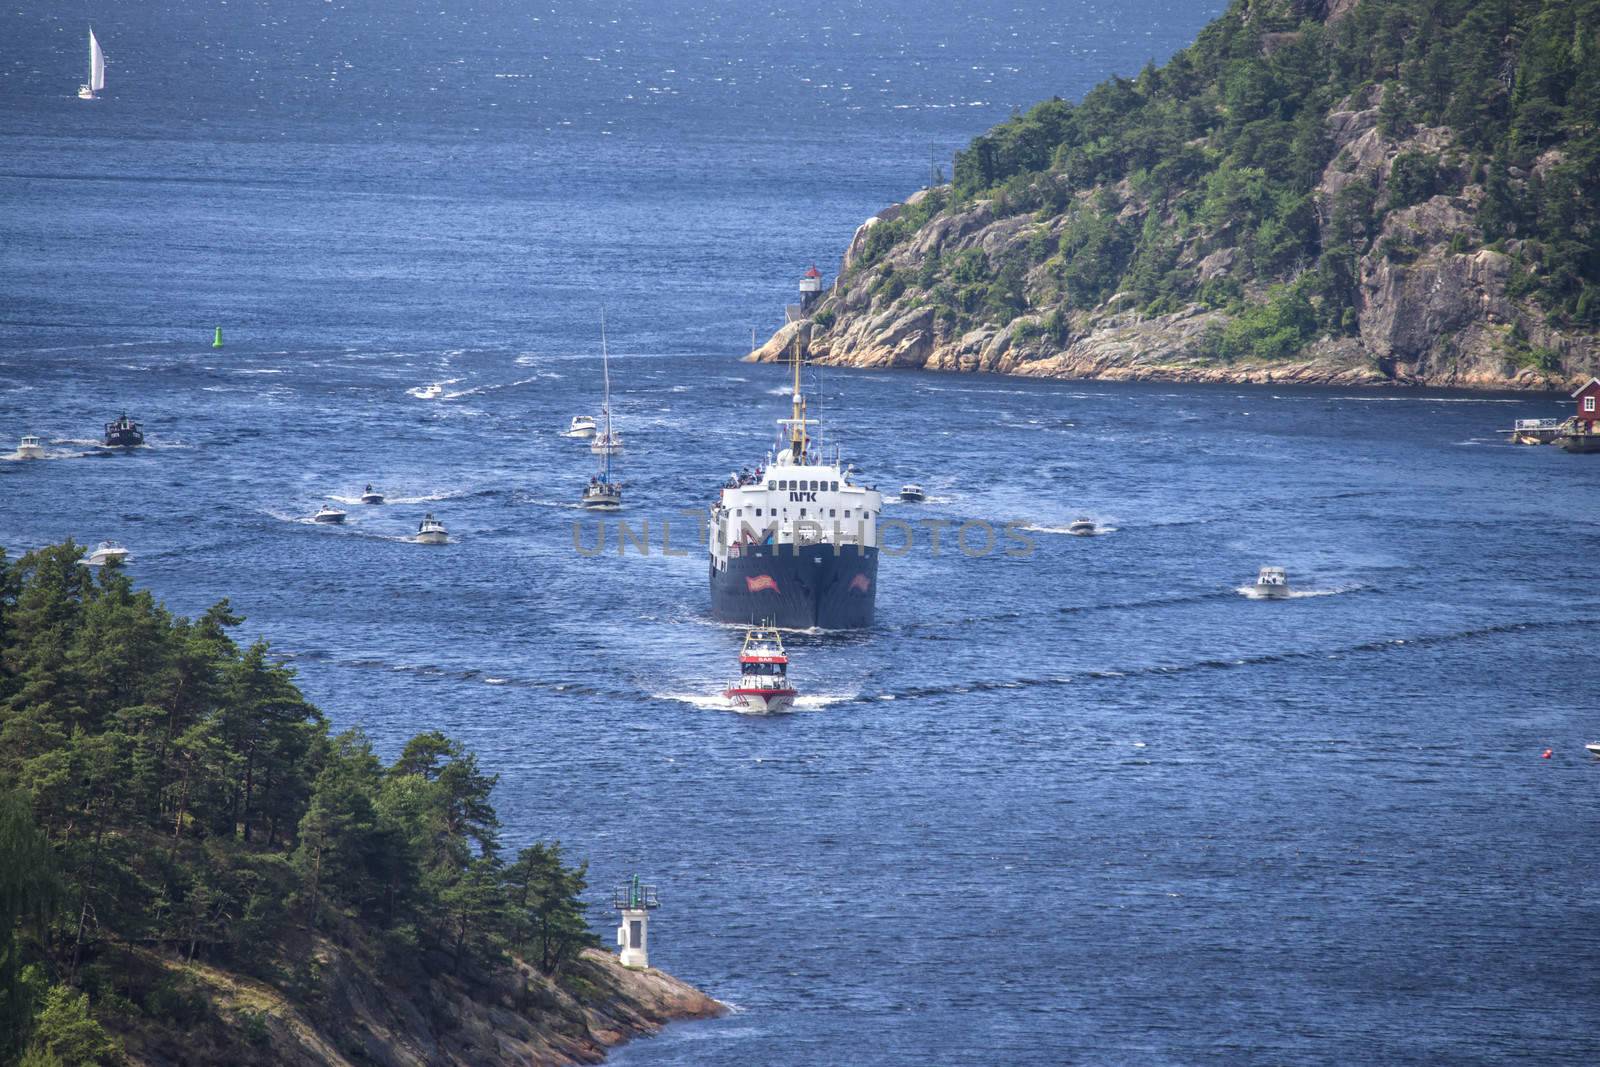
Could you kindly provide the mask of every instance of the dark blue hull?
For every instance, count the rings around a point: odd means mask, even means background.
[[[788,629],[857,629],[871,626],[874,619],[878,549],[845,545],[837,553],[831,544],[802,549],[797,555],[789,545],[749,547],[743,555],[730,558],[723,571],[713,561],[709,575],[713,617],[719,621],[751,625],[765,623]]]

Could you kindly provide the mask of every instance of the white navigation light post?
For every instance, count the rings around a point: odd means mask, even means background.
[[[821,272],[813,265],[805,272],[799,284],[800,305],[802,314],[808,314],[812,308],[822,297],[823,285],[823,278]]]
[[[648,924],[650,911],[660,907],[655,886],[642,884],[638,875],[634,875],[629,884],[615,890],[614,903],[621,916],[621,923],[617,930],[617,942],[620,949],[620,963],[632,969],[648,969]]]

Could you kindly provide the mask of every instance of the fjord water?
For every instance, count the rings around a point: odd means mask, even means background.
[[[753,324],[765,335],[806,262],[829,266],[856,223],[919,184],[931,141],[941,155],[1012,108],[1168,54],[1216,11],[1159,0],[996,11],[913,2],[761,10],[718,4],[525,7],[485,0],[439,15],[378,4],[165,4],[92,12],[111,63],[105,100],[79,103],[80,16],[5,11],[0,34],[24,55],[1,72],[0,438],[39,432],[62,459],[0,463],[0,541],[13,553],[66,537],[123,540],[138,581],[187,614],[226,594],[338,726],[362,726],[390,756],[411,733],[438,728],[467,741],[497,774],[508,843],[559,837],[602,891],[637,870],[662,888],[652,959],[740,1009],[617,1052],[624,1064],[1594,1062],[1596,765],[1580,747],[1600,733],[1592,686],[1600,465],[1550,449],[1505,447],[1493,433],[1514,417],[1562,412],[1550,398],[1077,383],[828,370],[818,382],[827,429],[880,489],[920,480],[933,498],[894,517],[1030,524],[1032,555],[962,554],[950,532],[883,561],[876,628],[792,638],[801,712],[764,720],[717,709],[740,633],[707,620],[704,563],[683,508],[703,511],[726,472],[757,459],[784,404],[783,371],[737,363]],[[577,554],[572,507],[592,462],[557,430],[598,403],[597,307],[608,305],[630,525],[651,524],[651,555]],[[120,409],[144,421],[151,447],[126,458],[73,458]],[[1238,591],[1263,563],[1284,564],[1301,596],[1262,604]],[[370,480],[391,498],[330,529],[307,521],[322,502],[354,499]],[[434,549],[407,540],[428,509],[447,521],[455,543]],[[1081,514],[1111,529],[1094,539],[1060,533]]]

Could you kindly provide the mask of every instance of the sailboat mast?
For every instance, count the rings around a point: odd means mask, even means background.
[[[603,434],[605,482],[609,485],[611,481],[611,455],[612,439],[609,397],[609,369],[605,314],[602,306],[601,317],[603,370],[603,413],[604,427]]]

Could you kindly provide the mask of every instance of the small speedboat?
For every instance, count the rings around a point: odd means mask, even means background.
[[[1584,745],[1585,749],[1591,754],[1600,757],[1600,742],[1591,742]]]
[[[926,496],[923,487],[917,484],[907,484],[902,486],[900,493],[900,500],[910,502],[925,502]]]
[[[325,505],[312,517],[314,522],[326,524],[344,524],[347,512]]]
[[[384,497],[382,493],[375,490],[372,485],[367,484],[360,498],[360,502],[365,505],[378,505],[384,503]]]
[[[1285,571],[1283,567],[1264,566],[1260,570],[1251,594],[1258,598],[1286,598],[1291,594]]]
[[[84,559],[89,566],[103,566],[109,563],[124,563],[129,555],[129,550],[122,546],[117,541],[108,540],[100,542],[92,552]]]
[[[787,680],[788,659],[778,631],[774,628],[762,626],[748,628],[740,654],[741,675],[739,679],[723,692],[733,709],[763,714],[784,712],[792,708],[797,693]]]
[[[583,508],[594,510],[616,510],[620,508],[622,499],[622,484],[610,481],[609,476],[603,479],[598,477],[592,478],[589,484],[584,489],[580,503]]]
[[[123,413],[115,420],[106,424],[103,441],[104,447],[129,449],[144,445],[144,436],[139,425]]]
[[[593,416],[583,415],[572,416],[569,427],[562,435],[573,438],[592,438],[596,432],[596,421]]]
[[[1094,536],[1098,531],[1096,524],[1092,520],[1085,518],[1079,518],[1068,525],[1068,533],[1077,536]]]
[[[17,451],[17,456],[21,459],[40,459],[44,457],[46,451],[40,438],[34,435],[24,435],[21,439]]]
[[[440,545],[448,543],[448,533],[445,525],[434,517],[432,513],[427,513],[420,524],[416,539],[419,543],[426,544]]]

